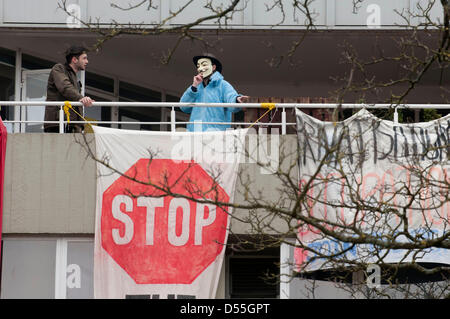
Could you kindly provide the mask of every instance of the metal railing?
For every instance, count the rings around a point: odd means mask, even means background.
[[[362,108],[379,109],[394,109],[394,122],[398,123],[398,116],[397,109],[408,109],[412,110],[425,109],[450,109],[450,104],[364,104],[350,103],[346,104],[326,103],[209,103],[155,102],[94,102],[92,107],[140,107],[171,108],[170,118],[170,122],[157,121],[159,122],[137,122],[115,121],[94,121],[91,123],[98,124],[170,124],[170,131],[175,132],[177,124],[197,124],[200,122],[194,122],[176,121],[176,116],[175,107],[224,107],[253,108],[257,109],[262,108],[272,107],[277,110],[281,110],[281,122],[264,122],[260,123],[256,122],[249,123],[241,122],[201,122],[201,124],[234,125],[248,126],[253,125],[257,126],[261,125],[268,126],[281,126],[281,134],[285,136],[287,126],[291,125],[295,127],[296,123],[287,123],[286,109],[300,108],[303,109],[333,109],[337,107],[344,109],[358,109]],[[21,124],[52,123],[58,123],[60,133],[64,133],[64,124],[68,122],[64,120],[64,114],[63,107],[65,102],[35,101],[0,101],[0,106],[28,107],[49,106],[60,106],[59,121],[29,120],[3,120],[4,123]],[[83,106],[81,102],[71,102],[71,106]],[[83,121],[69,121],[72,123],[86,123]]]

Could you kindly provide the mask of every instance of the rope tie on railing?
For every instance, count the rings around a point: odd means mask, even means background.
[[[89,124],[91,122],[87,120],[73,108],[69,101],[65,101],[64,103],[64,107],[63,108],[67,118],[67,123],[70,123],[70,114],[69,109],[70,109],[75,113],[81,117],[85,122]],[[268,110],[253,123],[248,127],[250,128],[253,126],[262,118],[268,113],[272,110],[276,108],[275,103],[261,103],[261,107],[263,108],[267,108]]]
[[[275,108],[275,103],[261,103],[261,107],[263,108],[267,108],[268,110],[253,123],[249,126],[249,128],[253,127],[256,123],[268,113]]]
[[[65,101],[64,104],[64,111],[66,115],[67,119],[67,123],[70,123],[70,114],[69,109],[70,109],[75,113],[80,116],[83,120],[89,124],[89,121],[87,120],[73,108],[69,101]]]

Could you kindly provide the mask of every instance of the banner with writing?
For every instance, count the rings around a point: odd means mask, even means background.
[[[98,174],[94,256],[94,298],[147,298],[156,299],[215,298],[228,235],[229,217],[233,210],[227,205],[233,202],[234,191],[245,130],[196,133],[182,132],[155,132],[112,129],[94,126]]]
[[[333,255],[333,260],[371,262],[382,261],[386,263],[405,261],[443,263],[450,264],[450,251],[439,247],[439,241],[449,231],[450,203],[448,197],[450,186],[450,116],[426,123],[402,124],[380,119],[364,109],[342,122],[323,122],[307,115],[300,111],[296,110],[299,154],[298,158],[300,195],[305,195],[301,209],[303,219],[299,220],[298,242],[304,246],[295,249],[295,259],[298,269],[309,270],[332,266],[327,262]],[[428,242],[434,242],[434,248],[419,245]],[[394,250],[390,243],[397,243]]]

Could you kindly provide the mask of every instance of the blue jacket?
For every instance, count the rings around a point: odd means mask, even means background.
[[[191,86],[186,89],[179,102],[207,103],[236,103],[236,98],[240,96],[227,80],[226,82],[220,73],[216,71],[211,76],[210,83],[205,87],[203,83],[197,86],[197,92],[193,91]],[[181,107],[181,110],[186,113],[190,113],[190,122],[200,121],[205,122],[231,122],[232,118],[232,113],[235,113],[241,110],[241,108],[207,107]],[[210,124],[202,124],[201,126],[195,129],[197,131],[210,131],[225,130],[232,125]],[[194,130],[194,123],[186,125],[189,132]]]

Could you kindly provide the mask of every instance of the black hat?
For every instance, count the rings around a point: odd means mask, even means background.
[[[193,62],[196,67],[197,65],[197,61],[202,58],[207,58],[211,60],[212,62],[212,64],[216,65],[216,71],[219,71],[217,72],[222,73],[222,65],[220,61],[213,55],[208,53],[205,53],[205,54],[193,57]]]

